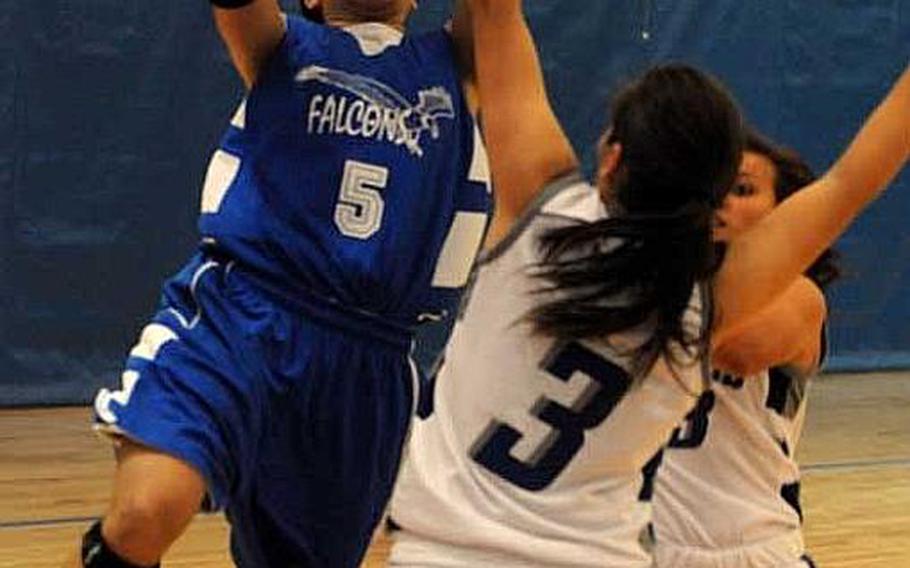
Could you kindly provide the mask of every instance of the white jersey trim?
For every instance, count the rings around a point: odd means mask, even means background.
[[[478,257],[476,265],[480,266],[491,262],[501,256],[521,237],[525,230],[537,215],[546,205],[550,201],[561,192],[579,184],[587,184],[580,172],[576,171],[557,179],[544,186],[535,198],[516,220],[503,239],[490,249],[481,253]]]
[[[353,36],[357,41],[363,54],[369,57],[372,57],[380,54],[388,48],[400,45],[403,39],[403,33],[396,29],[387,25],[379,23],[372,22],[369,23],[356,24],[342,28],[347,32]]]

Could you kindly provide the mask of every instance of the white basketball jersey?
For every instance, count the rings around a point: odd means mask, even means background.
[[[808,377],[777,368],[752,377],[741,378],[714,372],[711,390],[704,393],[697,406],[671,440],[658,472],[654,498],[654,528],[658,546],[727,549],[756,544],[800,531],[801,517],[799,502],[799,469],[793,455],[803,427]]]
[[[639,537],[649,521],[649,507],[641,498],[650,496],[650,481],[641,472],[690,410],[707,382],[700,361],[688,356],[673,374],[661,360],[648,377],[635,388],[618,351],[637,341],[634,333],[611,338],[609,345],[584,342],[561,342],[532,334],[532,326],[523,318],[542,296],[531,293],[542,285],[529,271],[540,259],[539,236],[552,228],[601,219],[607,214],[596,189],[573,178],[549,188],[506,240],[479,261],[469,301],[454,331],[436,382],[434,412],[415,423],[392,504],[391,520],[400,527],[390,564],[399,566],[648,567],[652,562]],[[684,320],[690,326],[701,326],[700,301],[694,301]]]

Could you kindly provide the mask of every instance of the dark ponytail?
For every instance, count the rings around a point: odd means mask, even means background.
[[[734,180],[741,157],[743,138],[741,117],[734,101],[719,83],[695,69],[680,64],[654,68],[620,94],[614,102],[609,142],[617,142],[622,148],[620,163],[608,188],[602,188],[615,215],[592,223],[582,223],[548,231],[541,239],[543,258],[534,271],[544,283],[539,291],[547,300],[529,314],[539,333],[564,339],[594,339],[633,329],[643,330],[643,341],[630,351],[635,376],[644,376],[661,355],[674,363],[673,344],[703,355],[708,347],[707,334],[684,325],[683,318],[697,283],[708,283],[717,266],[710,234],[714,210]],[[711,318],[707,305],[702,318]]]

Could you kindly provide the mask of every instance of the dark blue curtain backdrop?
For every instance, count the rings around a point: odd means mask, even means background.
[[[41,404],[86,402],[99,385],[116,383],[122,359],[157,302],[159,285],[186,259],[195,243],[195,216],[207,160],[242,93],[215,32],[205,0],[142,2],[135,0],[0,0],[0,404]],[[820,169],[828,166],[909,59],[910,51],[910,0],[804,2],[800,0],[535,0],[527,3],[555,106],[590,169],[593,145],[605,120],[607,99],[623,81],[656,61],[683,60],[703,66],[721,77],[735,93],[753,122],[767,133],[803,152]],[[832,292],[832,368],[872,369],[910,365],[910,302],[902,291],[910,289],[910,234],[903,219],[910,210],[910,178],[905,174],[840,243],[849,276]],[[448,0],[423,0],[413,27],[439,26],[449,9]],[[427,362],[444,332],[430,331],[419,355]]]

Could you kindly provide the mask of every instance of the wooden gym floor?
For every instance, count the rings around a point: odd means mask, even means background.
[[[910,373],[898,374],[831,375],[815,381],[810,396],[808,426],[798,455],[804,468],[803,503],[807,519],[805,529],[808,547],[822,568],[885,568],[910,567]],[[58,566],[94,517],[102,514],[108,495],[112,461],[108,445],[93,435],[88,427],[89,409],[82,408],[0,411],[0,568],[35,568]],[[227,528],[219,516],[200,516],[168,556],[166,566],[208,568],[231,566],[227,552]],[[381,567],[388,545],[381,536],[371,549],[365,567]]]

